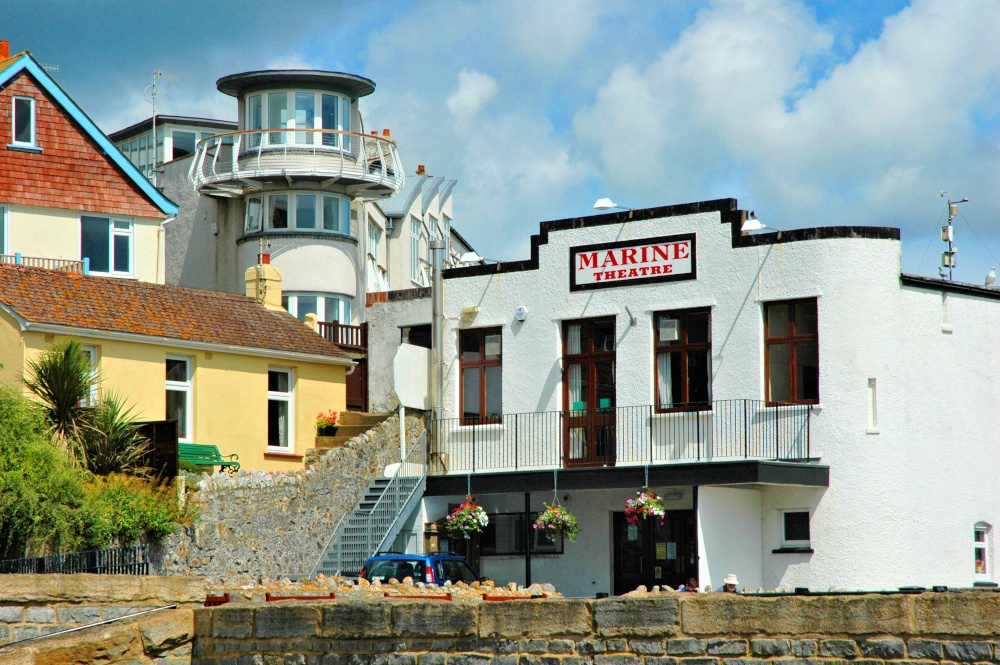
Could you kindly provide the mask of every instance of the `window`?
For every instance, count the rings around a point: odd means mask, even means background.
[[[35,100],[27,97],[13,97],[12,112],[12,145],[16,146],[35,147],[36,141]]]
[[[502,410],[502,334],[499,328],[460,331],[460,358],[461,402],[460,409],[464,418],[481,422],[500,422]]]
[[[656,404],[658,410],[710,408],[711,398],[711,318],[709,309],[657,313],[654,318],[654,334],[656,354]]]
[[[179,356],[166,356],[166,420],[177,420],[179,442],[188,442],[192,441],[192,424],[191,420],[192,410],[192,391],[191,372],[192,362],[189,357]]]
[[[381,229],[373,223],[369,223],[368,228],[368,243],[369,241],[368,252],[376,265],[379,265],[381,260],[381,250],[380,246],[381,242]]]
[[[279,369],[270,369],[268,373],[268,417],[267,444],[269,448],[276,448],[291,451],[293,447],[293,416],[294,412],[292,388],[293,382],[291,370]]]
[[[249,197],[246,201],[244,228],[245,234],[262,230],[273,231],[300,231],[315,232],[320,230],[337,234],[350,235],[350,199],[337,195],[323,195],[301,192],[273,194]]]
[[[99,217],[81,216],[81,259],[89,259],[89,268],[91,273],[118,276],[131,276],[132,228],[132,222]]]
[[[156,163],[164,163],[164,131],[161,129],[156,132],[155,139],[155,159]]]
[[[806,548],[810,547],[810,536],[809,513],[807,510],[781,510],[782,524],[782,548]]]
[[[97,405],[99,398],[99,387],[97,382],[99,378],[98,351],[96,346],[86,345],[82,347],[82,352],[89,360],[91,368],[91,375],[95,382],[91,387],[90,394],[82,400],[80,406],[89,407]]]
[[[301,321],[305,322],[305,316],[310,313],[316,314],[319,322],[328,322],[338,321],[344,324],[350,324],[352,311],[350,299],[344,296],[327,296],[322,294],[290,293],[284,293],[282,297],[282,306],[290,313]]]
[[[984,579],[988,579],[992,578],[992,569],[991,544],[992,528],[988,523],[980,522],[975,525],[974,532],[975,576]]]
[[[817,304],[816,298],[769,303],[765,304],[766,376],[767,401],[774,402],[815,403],[819,402],[819,374]]]
[[[307,91],[274,91],[246,97],[246,130],[278,129],[316,129],[335,130],[327,132],[289,131],[263,133],[265,146],[304,145],[317,145],[337,149],[342,143],[345,150],[350,150],[350,137],[337,132],[350,132],[350,99],[336,94]],[[247,136],[246,148],[255,149],[261,146],[261,133],[254,133]]]
[[[488,516],[491,520],[480,538],[481,556],[520,555],[525,554],[525,528],[524,513],[501,513]],[[531,512],[528,526],[532,554],[563,554],[563,540],[561,535],[551,542],[542,531],[532,528],[538,514]]]
[[[191,132],[174,130],[172,134],[173,143],[171,159],[177,159],[185,156],[194,153],[196,141],[196,132]]]
[[[416,218],[411,216],[410,260],[411,268],[411,280],[416,283],[421,284],[420,275],[420,240],[421,226],[420,221]]]

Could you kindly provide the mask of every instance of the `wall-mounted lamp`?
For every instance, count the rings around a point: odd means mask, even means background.
[[[741,225],[741,232],[746,233],[767,229],[778,232],[780,238],[782,230],[774,227],[765,225],[759,221],[754,211],[750,211],[749,215],[745,222]]]
[[[601,198],[596,201],[593,206],[593,209],[598,210],[621,209],[631,211],[633,208],[628,207],[617,204],[609,198]]]
[[[477,315],[479,311],[478,306],[468,306],[462,308],[461,313],[461,323],[467,324],[471,322]]]
[[[515,307],[515,320],[521,323],[524,323],[527,317],[528,313],[528,308],[524,305]]]

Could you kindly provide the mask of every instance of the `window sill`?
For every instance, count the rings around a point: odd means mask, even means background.
[[[814,549],[811,547],[780,547],[772,550],[772,553],[779,554],[810,554],[814,553]]]
[[[7,147],[10,150],[41,154],[43,151],[41,147],[35,146],[24,145],[14,144],[8,144]]]
[[[986,580],[978,580],[973,582],[973,588],[996,588],[999,586],[998,583]]]
[[[276,450],[270,450],[270,449],[264,452],[265,458],[272,457],[288,459],[302,459],[305,457],[302,455],[296,454],[292,452]]]

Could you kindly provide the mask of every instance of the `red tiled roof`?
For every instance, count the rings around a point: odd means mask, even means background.
[[[65,272],[0,264],[0,302],[31,324],[52,324],[92,330],[145,335],[197,342],[335,357],[347,359],[347,354],[286,312],[269,310],[245,296],[120,279],[88,276]]]

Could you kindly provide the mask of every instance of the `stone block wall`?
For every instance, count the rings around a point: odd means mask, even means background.
[[[399,461],[399,417],[394,416],[369,431],[350,440],[342,447],[308,457],[313,462],[302,471],[277,473],[243,471],[233,474],[219,472],[200,482],[200,491],[191,494],[188,500],[200,510],[199,522],[169,537],[151,549],[154,570],[161,575],[201,575],[211,581],[239,584],[308,573],[319,557],[339,519],[354,508],[372,479],[380,475],[388,464]],[[407,443],[414,442],[423,431],[423,421],[406,417]]]
[[[504,602],[372,601],[281,602],[265,606],[233,605],[195,611],[194,665],[253,665],[271,663],[306,665],[850,665],[929,665],[997,662],[1000,658],[1000,594],[982,592],[761,598],[708,594],[667,594],[657,597],[596,600],[525,600]]]
[[[206,593],[204,580],[190,577],[147,577],[141,576],[76,574],[68,575],[51,574],[47,575],[0,575],[0,645],[125,616],[160,607],[175,605],[185,608],[199,607],[204,603]],[[0,662],[4,662],[4,656],[0,652]]]

